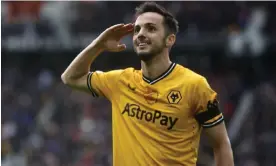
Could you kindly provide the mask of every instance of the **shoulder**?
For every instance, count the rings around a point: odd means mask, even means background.
[[[139,72],[139,70],[134,69],[136,68],[130,67],[129,68],[119,69],[113,70],[109,72],[116,73],[115,75],[117,75],[119,80],[130,80],[135,74]]]
[[[124,69],[115,69],[107,71],[103,71],[99,70],[94,71],[93,73],[97,74],[110,75],[115,76],[128,75],[136,71],[135,70],[134,68],[126,68]]]
[[[190,69],[179,64],[178,63],[176,67],[177,71],[177,74],[180,80],[182,80],[183,83],[187,83],[195,86],[198,85],[203,84],[208,81],[206,79],[203,75],[202,75]]]
[[[128,68],[120,69],[121,75],[123,77],[128,77],[132,75],[138,71],[132,67],[130,67]]]

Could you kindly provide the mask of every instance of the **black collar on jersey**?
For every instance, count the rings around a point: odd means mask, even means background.
[[[152,80],[143,75],[143,80],[148,83],[152,85],[153,84],[161,80],[167,76],[172,72],[176,65],[176,63],[172,63],[166,71],[156,78],[157,79]]]

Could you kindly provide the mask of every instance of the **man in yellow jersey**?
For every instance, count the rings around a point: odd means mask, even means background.
[[[213,91],[204,77],[178,64],[171,62],[169,57],[169,53],[176,40],[176,35],[178,31],[178,23],[174,17],[162,7],[153,2],[148,2],[143,4],[136,9],[136,20],[134,24],[121,24],[115,25],[107,29],[78,55],[64,72],[61,77],[64,83],[74,89],[81,90],[90,93],[95,97],[102,96],[106,97],[112,104],[113,157],[113,166],[176,166],[180,165],[191,166],[196,166],[200,137],[202,129],[206,132],[211,144],[213,148],[215,161],[217,166],[234,166],[233,157],[230,143],[223,120],[223,116],[218,107],[217,94]],[[133,34],[133,46],[135,51],[141,60],[141,70],[136,70],[133,68],[103,72],[98,71],[90,72],[90,65],[102,51],[120,52],[126,49],[125,45],[120,43],[121,38],[129,34]]]

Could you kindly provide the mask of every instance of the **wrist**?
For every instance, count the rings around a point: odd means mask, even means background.
[[[89,50],[96,50],[98,52],[103,52],[105,50],[103,45],[99,42],[97,40],[93,40],[93,42],[88,46]]]

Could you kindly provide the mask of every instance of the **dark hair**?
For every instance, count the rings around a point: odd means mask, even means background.
[[[136,18],[140,15],[147,12],[154,12],[159,14],[163,16],[164,18],[164,23],[168,33],[170,33],[177,34],[179,29],[178,22],[175,18],[171,13],[161,6],[154,2],[145,2],[136,8],[136,12],[135,14]]]

